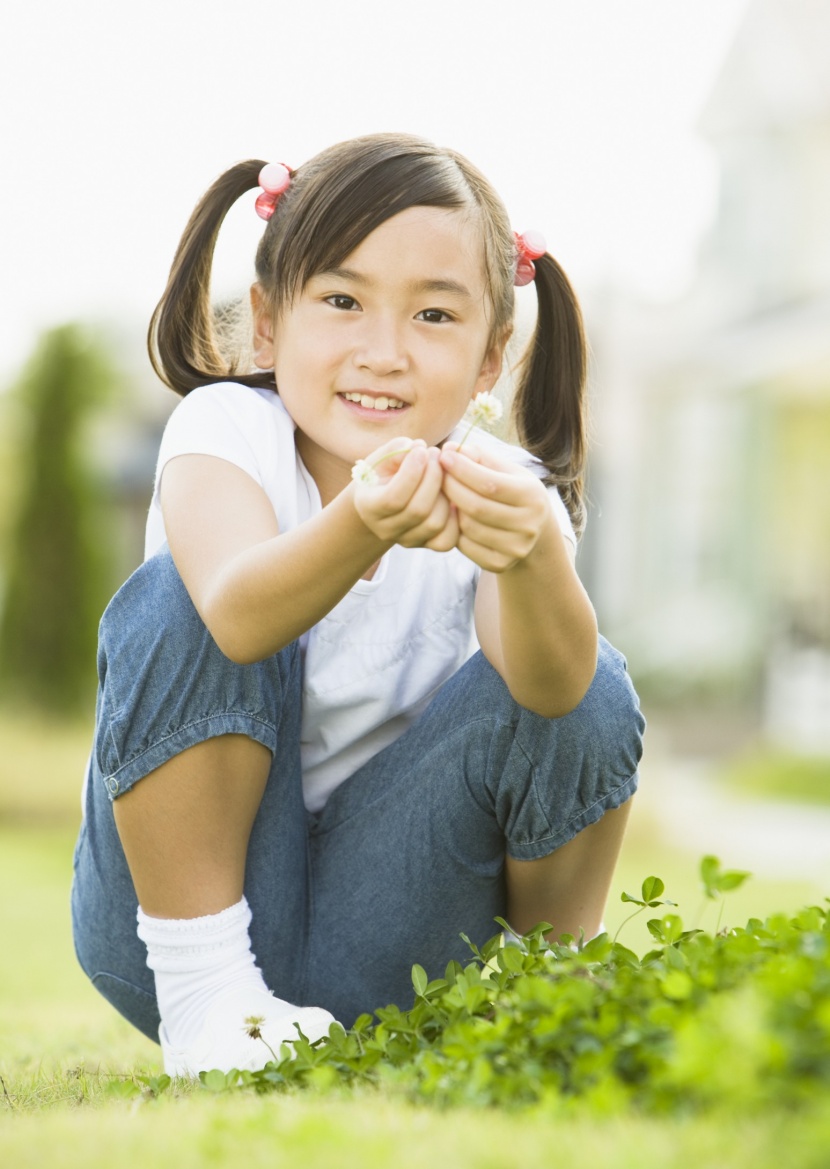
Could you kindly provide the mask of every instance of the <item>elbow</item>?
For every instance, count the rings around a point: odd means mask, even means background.
[[[560,719],[573,712],[584,699],[593,681],[597,666],[597,655],[595,651],[588,661],[573,665],[565,672],[554,678],[548,678],[546,682],[531,689],[509,687],[511,695],[519,705],[546,719]]]
[[[231,629],[218,636],[209,630],[220,652],[234,664],[242,666],[251,665],[266,659],[283,647],[278,646],[274,648],[264,646],[258,638],[254,644]]]
[[[267,657],[274,651],[262,646],[261,631],[247,629],[245,623],[227,611],[226,606],[215,604],[207,604],[202,615],[203,622],[217,647],[224,656],[236,665],[250,665]]]
[[[217,647],[224,656],[236,665],[250,665],[268,655],[258,654],[246,642],[245,638],[239,635],[238,631],[231,627],[222,627],[206,622],[207,628]]]
[[[266,654],[257,653],[244,646],[229,642],[221,644],[217,641],[217,645],[223,655],[236,665],[244,666],[251,665],[270,655]]]
[[[544,718],[553,720],[563,718],[577,708],[585,696],[590,684],[583,687],[558,691],[554,695],[534,696],[529,696],[524,702],[520,696],[513,694],[514,699],[523,707]]]

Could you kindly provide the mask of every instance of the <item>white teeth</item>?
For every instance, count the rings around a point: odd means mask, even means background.
[[[381,396],[374,398],[368,395],[352,392],[343,393],[343,397],[347,400],[358,403],[365,408],[373,409],[381,411],[385,411],[389,409],[400,409],[406,404],[399,400],[385,396]]]

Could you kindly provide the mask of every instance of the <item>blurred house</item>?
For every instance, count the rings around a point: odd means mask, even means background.
[[[720,163],[720,196],[716,218],[702,247],[695,282],[681,301],[647,309],[608,295],[589,305],[595,350],[598,417],[591,493],[596,507],[586,538],[583,569],[606,631],[627,651],[636,673],[654,693],[688,700],[696,694],[756,711],[759,728],[791,749],[830,752],[830,58],[830,6],[820,0],[758,0],[750,6],[703,114],[699,128]]]

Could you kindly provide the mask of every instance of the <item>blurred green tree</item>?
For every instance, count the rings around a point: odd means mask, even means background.
[[[94,691],[96,626],[112,585],[106,510],[85,442],[90,416],[108,397],[116,377],[101,342],[77,324],[66,324],[44,333],[13,392],[26,423],[16,463],[21,477],[17,492],[18,506],[11,527],[0,618],[0,694],[7,699],[32,704],[56,713],[70,713],[88,704]]]

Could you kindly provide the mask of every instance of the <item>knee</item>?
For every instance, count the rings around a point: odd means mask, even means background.
[[[231,661],[219,649],[192,602],[169,552],[165,549],[139,567],[115,595],[103,615],[99,630],[99,677],[102,683],[110,671],[121,680],[138,676],[145,685],[144,672],[148,671],[159,680],[169,680],[164,690],[185,692],[195,684],[206,686],[212,681],[233,691],[244,688],[255,674],[274,674],[285,684],[299,668],[298,644],[293,643],[272,657],[248,666]]]
[[[116,594],[103,616],[99,633],[99,690],[94,755],[102,776],[120,775],[118,791],[174,754],[204,739],[225,734],[245,734],[274,750],[279,720],[292,727],[299,718],[302,680],[298,648],[295,643],[269,658],[246,667],[235,663],[222,654],[198,614],[167,550],[143,564]]]
[[[642,742],[645,724],[637,695],[627,670],[625,658],[603,638],[600,638],[596,673],[590,687],[581,704],[561,722],[578,735],[584,745],[613,764],[615,770],[634,774],[642,754]]]
[[[171,634],[176,634],[191,640],[195,637],[201,639],[204,627],[176,568],[169,550],[165,549],[141,565],[120,588],[110,602],[102,617],[99,630],[99,650],[114,652],[126,642],[134,654],[143,646],[169,640]]]

